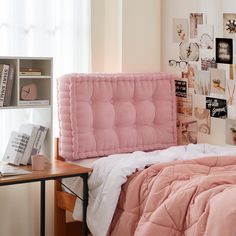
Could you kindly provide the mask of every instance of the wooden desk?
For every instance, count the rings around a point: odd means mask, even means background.
[[[45,235],[45,181],[50,180],[56,180],[62,178],[77,177],[81,177],[83,180],[83,235],[88,236],[88,231],[86,221],[86,214],[88,202],[88,185],[87,181],[88,179],[88,175],[92,170],[92,169],[76,165],[61,161],[57,160],[46,166],[45,170],[41,171],[32,171],[31,166],[18,167],[32,172],[28,174],[8,177],[0,177],[0,186],[12,185],[19,184],[36,182],[40,182],[40,235],[43,236]]]

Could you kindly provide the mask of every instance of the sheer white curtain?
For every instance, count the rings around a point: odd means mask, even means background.
[[[62,74],[74,72],[90,72],[90,66],[90,1],[88,0],[0,0],[0,56],[30,56],[34,57],[41,56],[46,56],[53,57],[54,87],[56,86],[55,79]],[[0,110],[0,141],[2,145],[0,145],[0,153],[4,152],[5,143],[7,142],[6,138],[11,130],[17,127],[16,110]],[[28,119],[30,115],[31,111],[21,113],[19,118],[24,119]],[[55,97],[55,88],[54,90],[54,99]],[[11,129],[8,128],[11,123]]]

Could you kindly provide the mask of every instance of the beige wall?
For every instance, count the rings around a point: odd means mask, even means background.
[[[92,0],[92,72],[156,72],[160,70],[160,0]]]

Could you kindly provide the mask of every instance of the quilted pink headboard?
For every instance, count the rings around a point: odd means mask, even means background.
[[[59,125],[60,129],[59,154],[67,160],[73,160],[119,153],[130,152],[138,150],[146,150],[162,149],[176,144],[176,107],[174,77],[171,75],[163,73],[155,74],[68,74],[58,79]]]

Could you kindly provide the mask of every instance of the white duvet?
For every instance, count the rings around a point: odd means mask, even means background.
[[[122,184],[126,182],[128,176],[138,169],[144,169],[145,166],[161,162],[167,162],[177,160],[181,160],[192,159],[200,157],[218,155],[236,155],[236,148],[232,147],[223,147],[206,144],[199,144],[195,145],[191,144],[190,145],[173,147],[163,150],[146,153],[144,152],[138,151],[131,154],[117,154],[102,158],[94,162],[92,167],[93,171],[89,179],[88,186],[89,184],[89,202],[87,214],[87,222],[89,229],[93,236],[105,236],[109,228],[118,200]],[[73,213],[73,217],[78,220],[81,220],[82,206],[81,201],[77,199]]]

